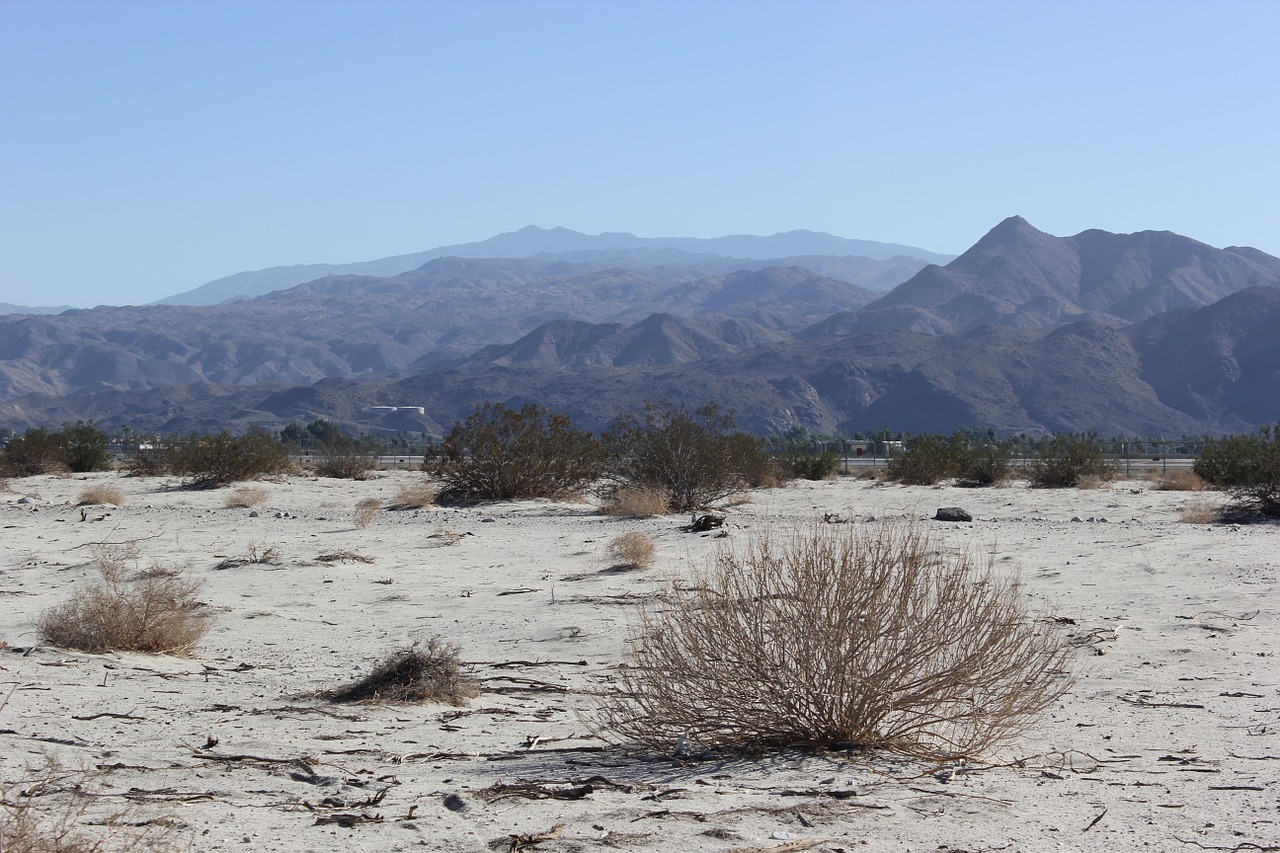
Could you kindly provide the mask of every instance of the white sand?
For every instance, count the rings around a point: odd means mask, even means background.
[[[382,513],[364,530],[350,522],[355,502],[370,495],[389,503],[399,485],[422,475],[393,472],[367,483],[301,478],[262,485],[271,495],[258,511],[222,508],[227,493],[172,490],[173,482],[102,475],[14,480],[0,507],[0,702],[0,777],[12,783],[49,753],[71,768],[100,769],[90,814],[134,804],[133,820],[167,815],[193,850],[510,850],[511,836],[561,830],[533,850],[738,850],[755,848],[837,850],[1280,850],[1280,599],[1277,595],[1280,527],[1180,524],[1180,510],[1206,494],[1153,491],[1133,480],[1096,490],[906,488],[843,479],[758,492],[731,511],[730,542],[835,513],[847,518],[928,518],[938,506],[963,506],[974,524],[927,524],[994,554],[997,568],[1020,570],[1031,606],[1074,620],[1060,629],[1077,640],[1075,687],[1023,739],[952,775],[888,756],[794,753],[703,762],[598,749],[577,713],[621,660],[634,598],[661,590],[664,580],[702,562],[724,541],[680,531],[684,516],[634,521],[602,517],[591,503],[541,502]],[[36,618],[91,578],[92,542],[137,542],[140,565],[179,566],[197,578],[216,623],[191,658],[72,652],[36,646]],[[457,644],[487,688],[468,706],[334,706],[304,695],[350,681],[393,650],[435,634]],[[632,529],[649,533],[659,546],[657,564],[647,572],[603,574],[607,541]],[[531,783],[562,792],[591,781],[580,800],[482,796],[492,786]],[[129,501],[119,509],[72,506],[87,483],[122,487]],[[251,546],[280,549],[282,563],[216,569],[224,558],[243,556]],[[346,548],[374,562],[321,564],[316,557]],[[318,821],[344,814],[368,816],[350,828]],[[444,806],[451,793],[466,806],[459,812]],[[437,532],[465,533],[454,545]]]

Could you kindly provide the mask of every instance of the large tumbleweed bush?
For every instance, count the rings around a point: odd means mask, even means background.
[[[605,738],[669,751],[676,742],[698,749],[756,749],[792,745],[882,749],[940,760],[977,754],[1014,735],[1060,697],[1068,686],[1067,646],[1046,622],[1035,620],[1024,610],[1018,582],[994,577],[989,566],[965,551],[941,549],[918,525],[857,528],[816,524],[787,538],[765,534],[743,550],[725,549],[693,580],[642,611],[627,663],[619,672],[616,689],[602,693],[595,725]]]
[[[79,588],[68,601],[45,612],[38,621],[38,632],[41,642],[54,646],[93,652],[116,650],[188,655],[208,629],[211,621],[199,612],[199,603],[195,596],[199,584],[169,571],[144,571],[131,576],[126,574],[123,560],[104,552],[95,559],[100,580]]]

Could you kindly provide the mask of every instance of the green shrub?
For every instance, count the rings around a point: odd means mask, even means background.
[[[1103,455],[1094,438],[1090,436],[1073,434],[1055,436],[1029,464],[1029,478],[1034,486],[1046,488],[1075,488],[1088,479],[1111,480],[1115,475],[1115,467]]]
[[[1255,517],[1280,518],[1280,423],[1274,428],[1265,425],[1255,435],[1237,436],[1209,440],[1194,465],[1194,472],[1206,481],[1218,488],[1225,488],[1230,492],[1232,500],[1224,510],[1224,517],[1245,520]]]
[[[356,441],[349,439],[324,448],[318,456],[315,468],[316,474],[321,477],[363,481],[369,479],[377,458],[371,453],[361,448]]]
[[[602,474],[605,455],[598,440],[589,433],[573,428],[568,416],[550,413],[543,407],[531,403],[518,410],[507,409],[501,404],[484,403],[464,422],[456,424],[445,438],[446,460],[439,473],[443,486],[436,500],[441,503],[466,504],[489,500],[509,500],[533,498],[559,498],[578,493]]]
[[[255,429],[239,437],[233,436],[225,430],[215,435],[195,436],[172,446],[172,470],[186,478],[187,485],[192,488],[211,488],[232,483],[255,479],[288,471],[291,463],[283,445],[265,431]]]
[[[64,426],[61,433],[64,445],[64,462],[72,472],[81,473],[111,469],[111,459],[109,450],[110,438],[107,433],[97,428],[92,421],[77,421],[74,425]]]
[[[886,467],[886,479],[909,485],[931,485],[960,475],[968,448],[963,439],[957,436],[949,439],[944,435],[926,435],[913,436],[907,443],[906,449],[891,458]]]
[[[793,479],[801,479],[818,481],[832,478],[838,472],[841,462],[840,457],[833,453],[827,452],[812,452],[796,451],[787,454],[783,459],[785,469]]]
[[[65,443],[60,433],[52,433],[44,428],[29,429],[20,436],[11,439],[0,456],[0,468],[6,476],[23,477],[59,472],[67,470],[65,459]]]
[[[772,466],[759,441],[751,435],[735,431],[733,418],[712,404],[691,412],[683,405],[647,402],[643,419],[632,416],[623,417],[611,427],[605,438],[611,457],[609,476],[615,489],[653,489],[662,492],[671,511],[688,511],[725,497],[747,485],[765,483],[772,474]]]
[[[963,456],[957,476],[957,485],[968,487],[988,487],[1007,481],[1012,473],[1007,449],[993,444],[987,444],[981,447],[968,449]]]

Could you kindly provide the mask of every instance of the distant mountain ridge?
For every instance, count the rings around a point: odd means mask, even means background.
[[[357,429],[441,431],[479,402],[542,403],[594,428],[651,398],[735,408],[744,427],[764,432],[799,425],[816,430],[947,430],[962,426],[990,426],[1007,431],[1081,430],[1123,434],[1241,431],[1280,419],[1280,259],[1249,248],[1218,249],[1165,231],[1118,235],[1095,230],[1060,239],[1011,216],[947,266],[925,265],[886,295],[797,264],[695,274],[709,260],[666,248],[594,249],[522,259],[443,257],[394,276],[329,276],[242,301],[210,306],[156,306],[68,311],[59,316],[0,316],[0,424],[17,428],[89,416],[146,430],[277,428],[289,420],[325,417]],[[803,256],[834,265],[846,276],[872,281],[906,261]],[[375,405],[426,406],[426,414],[372,412]]]
[[[349,275],[387,277],[410,271],[436,258],[545,258],[566,254],[565,260],[601,260],[598,256],[643,250],[664,253],[653,257],[654,264],[697,266],[717,258],[772,261],[771,265],[787,265],[786,260],[800,256],[854,257],[885,261],[900,257],[933,263],[946,262],[953,257],[910,246],[845,238],[819,232],[796,230],[764,237],[739,235],[711,238],[644,238],[623,232],[589,235],[561,227],[545,229],[530,225],[517,231],[500,234],[479,242],[445,246],[430,250],[369,261],[344,264],[316,264],[276,267],[226,276],[191,290],[161,299],[156,304],[191,305],[211,305],[239,298],[250,298],[329,276]],[[701,274],[731,271],[727,269],[698,269]],[[595,253],[596,258],[582,257]],[[633,254],[632,263],[640,256]]]

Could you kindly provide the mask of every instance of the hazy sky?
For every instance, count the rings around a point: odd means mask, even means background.
[[[800,228],[959,253],[1007,215],[1020,214],[1047,232],[1172,230],[1217,246],[1250,245],[1280,256],[1280,2],[1141,0],[1006,2],[719,2],[632,0],[481,2],[270,0],[0,0],[0,301],[33,305],[145,303],[242,270],[288,264],[366,260],[481,239],[531,224],[655,236],[766,234]]]

